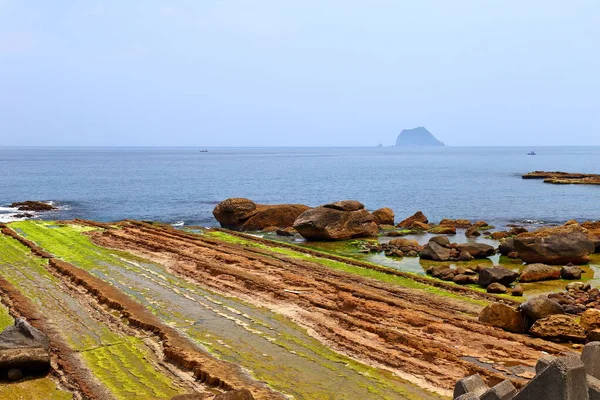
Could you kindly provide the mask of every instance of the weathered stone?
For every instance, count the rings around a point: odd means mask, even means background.
[[[477,237],[481,235],[481,234],[479,231],[479,227],[474,225],[473,225],[465,231],[465,236],[468,237]]]
[[[587,377],[588,392],[589,396],[589,400],[600,400],[600,380],[588,374]]]
[[[428,230],[429,233],[440,235],[456,235],[457,232],[455,227],[450,226],[436,226]]]
[[[500,241],[499,250],[500,254],[505,256],[513,252],[517,252],[515,251],[514,242],[514,238],[509,237]]]
[[[487,286],[486,290],[488,293],[503,294],[507,292],[507,287],[498,282],[495,282]]]
[[[474,258],[469,252],[465,251],[461,251],[458,258],[458,261],[462,261],[464,262],[473,260]]]
[[[517,391],[514,385],[508,380],[504,380],[498,384],[488,390],[480,396],[480,400],[510,400],[516,395]]]
[[[338,240],[362,237],[375,237],[379,232],[377,225],[372,214],[363,209],[352,211],[344,211],[336,208],[328,207],[317,207],[306,211],[297,218],[293,226],[296,231],[305,238],[311,240]]]
[[[506,268],[499,266],[495,266],[490,268],[484,268],[479,271],[479,286],[486,287],[493,283],[498,282],[506,286],[507,286],[514,282],[518,277],[518,273],[510,270]]]
[[[499,231],[497,232],[492,232],[491,234],[491,238],[495,240],[499,240],[504,239],[510,236],[510,235],[508,232],[504,231]]]
[[[600,309],[590,308],[585,311],[581,316],[580,323],[585,329],[591,331],[600,329]],[[600,379],[600,376],[597,377]]]
[[[394,225],[394,221],[395,215],[393,210],[389,208],[381,208],[371,212],[375,219],[375,222],[379,225]]]
[[[582,270],[581,267],[577,266],[563,266],[560,271],[560,276],[561,274],[562,279],[570,280],[574,280],[581,279],[582,274]]]
[[[348,211],[348,212],[361,210],[365,208],[364,204],[358,201],[354,200],[344,200],[336,202],[330,203],[321,206],[327,208],[333,209],[341,211]]]
[[[564,265],[570,263],[578,265],[589,262],[589,254],[593,253],[595,249],[595,245],[588,235],[586,229],[578,225],[569,225],[553,228],[549,228],[531,233],[525,233],[521,234],[514,239],[515,250],[519,253],[521,259],[527,263],[541,263],[553,265]]]
[[[450,249],[446,248],[441,245],[436,241],[430,240],[428,244],[426,244],[421,252],[421,258],[428,259],[436,261],[445,261],[449,260],[451,253]]]
[[[254,400],[254,398],[251,393],[248,389],[241,389],[239,390],[234,390],[226,392],[215,397],[214,400]]]
[[[582,326],[577,323],[574,317],[564,314],[555,314],[542,319],[537,320],[530,329],[529,332],[535,336],[541,337],[547,339],[575,341],[584,341],[586,338],[586,332]]]
[[[511,295],[517,297],[519,297],[523,296],[524,292],[524,288],[520,285],[516,285],[511,291]]]
[[[581,359],[585,366],[586,372],[597,379],[600,379],[600,342],[591,342],[585,345],[581,355]]]
[[[7,327],[0,335],[0,370],[20,369],[24,374],[36,374],[46,372],[50,367],[49,340],[46,335],[30,325],[24,319],[16,319],[15,325]]]
[[[589,400],[587,381],[587,376],[584,365],[577,356],[559,358],[553,361],[539,374],[534,377],[514,398],[514,400]]]
[[[494,247],[483,243],[462,243],[457,245],[457,249],[462,252],[462,251],[466,251],[475,258],[486,258],[495,254],[495,250]]]
[[[545,318],[551,315],[560,314],[564,314],[565,312],[563,307],[557,302],[544,296],[539,296],[537,297],[531,298],[521,305],[521,309],[525,314],[529,318],[533,321]]]
[[[553,280],[560,279],[561,275],[561,270],[559,267],[536,263],[537,264],[531,264],[526,266],[521,273],[519,280],[521,282],[534,282],[546,280]]]
[[[489,324],[493,326],[498,327],[511,332],[518,333],[524,333],[526,330],[526,323],[524,314],[520,311],[502,303],[492,303],[481,311],[479,318],[480,322]]]
[[[229,198],[218,204],[213,211],[214,218],[220,223],[222,227],[239,230],[252,231],[259,231],[269,227],[291,227],[298,216],[310,208],[308,206],[297,204],[263,205],[257,204],[251,200],[243,198]]]
[[[415,214],[410,217],[409,217],[402,221],[397,225],[398,227],[407,228],[419,228],[423,226],[421,224],[428,224],[429,222],[427,218],[421,211],[417,211]],[[414,223],[419,222],[420,224],[416,224]]]
[[[541,373],[544,369],[548,367],[552,361],[554,361],[557,357],[552,355],[546,354],[547,355],[542,355],[538,360],[535,367],[536,374],[537,374]]]
[[[483,380],[480,375],[476,374],[464,378],[458,381],[455,386],[453,394],[453,398],[456,399],[465,394],[470,393],[474,394],[478,397],[489,389],[485,382]]]

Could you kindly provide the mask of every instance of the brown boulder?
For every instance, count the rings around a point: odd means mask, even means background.
[[[248,389],[242,389],[238,390],[232,390],[216,396],[213,400],[254,400],[254,398],[251,393]]]
[[[498,282],[506,286],[507,286],[514,282],[518,278],[518,273],[508,269],[501,266],[496,266],[489,268],[484,268],[479,271],[479,278],[478,282],[481,287],[486,287],[493,283]]]
[[[372,214],[365,210],[365,208],[352,211],[344,211],[339,208],[326,207],[324,206],[307,210],[296,219],[293,226],[296,231],[306,239],[315,240],[338,240],[363,237],[374,237],[380,232]]]
[[[354,200],[343,200],[337,202],[329,203],[322,206],[322,207],[329,208],[341,211],[356,211],[364,209],[366,207],[361,202]]]
[[[427,218],[421,211],[415,212],[415,214],[399,223],[397,226],[400,227],[409,229],[412,228],[416,228],[423,229],[423,226],[429,223]],[[415,224],[418,222],[420,224]]]
[[[596,309],[589,309],[584,312],[581,316],[580,324],[587,330],[591,331],[600,329],[600,310]]]
[[[458,219],[454,220],[450,219],[444,219],[438,224],[441,226],[451,226],[455,228],[464,229],[466,229],[472,226],[472,224],[470,220],[462,219]]]
[[[595,244],[590,238],[586,229],[578,225],[569,225],[552,228],[543,229],[535,232],[521,234],[514,239],[515,250],[519,253],[521,259],[527,263],[541,263],[553,265],[562,265],[570,263],[579,265],[589,262],[589,255],[595,251]]]
[[[486,290],[488,293],[503,294],[507,292],[507,287],[498,282],[496,282],[487,286]]]
[[[437,226],[432,228],[427,232],[434,234],[438,234],[455,235],[457,232],[455,227],[449,226]]]
[[[394,225],[394,223],[395,215],[393,210],[389,208],[381,208],[372,212],[373,215],[375,219],[375,222],[379,225]]]
[[[516,252],[515,249],[514,242],[514,238],[510,237],[503,239],[500,240],[499,250],[500,254],[506,256],[511,253]]]
[[[498,327],[511,332],[518,333],[524,333],[526,330],[525,316],[522,312],[502,303],[492,303],[481,311],[479,318],[480,322],[489,324],[493,326]]]
[[[495,240],[499,240],[504,239],[510,236],[510,235],[508,232],[504,231],[500,231],[498,232],[492,232],[491,234],[491,238]]]
[[[586,332],[584,328],[576,322],[575,318],[564,314],[560,315],[551,315],[545,318],[537,320],[530,329],[529,332],[535,336],[547,339],[581,341],[586,340]]]
[[[404,238],[398,238],[396,239],[390,240],[388,243],[389,245],[401,248],[404,247],[420,247],[419,243],[415,240],[412,240]]]
[[[522,297],[524,293],[524,288],[520,285],[516,285],[511,291],[511,295],[517,297]]]
[[[267,205],[261,205],[257,204],[251,200],[243,198],[229,198],[218,204],[213,211],[213,214],[222,227],[239,230],[252,231],[262,230],[269,227],[277,227],[282,228],[291,227],[298,216],[310,208],[308,206],[297,204]]]
[[[495,250],[494,247],[483,243],[477,243],[471,242],[469,243],[462,243],[457,245],[457,249],[461,252],[466,251],[475,258],[486,258],[495,254]]]
[[[527,317],[534,321],[545,318],[551,315],[558,314],[564,314],[565,312],[563,307],[557,302],[544,296],[540,296],[531,298],[521,305],[520,307]]]
[[[582,272],[583,272],[581,268],[578,266],[567,265],[569,266],[563,266],[560,270],[560,275],[562,279],[569,280],[577,280],[581,279]]]
[[[481,234],[479,231],[479,227],[474,225],[473,225],[466,230],[465,235],[467,237],[477,237],[481,235]]]
[[[432,240],[436,238],[432,238],[424,247],[420,254],[421,258],[426,259],[437,261],[448,261],[451,255],[451,250],[441,245],[436,241]]]
[[[521,273],[519,280],[521,282],[534,282],[546,280],[555,280],[561,278],[561,268],[555,266],[551,266],[543,264],[530,264],[525,267]]]

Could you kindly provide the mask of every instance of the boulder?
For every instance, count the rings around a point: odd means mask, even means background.
[[[6,328],[0,335],[0,370],[6,377],[9,370],[15,369],[26,375],[46,373],[50,368],[49,340],[45,334],[33,327],[23,319],[16,319],[15,324]]]
[[[337,202],[329,203],[322,206],[322,207],[329,208],[341,211],[356,211],[364,209],[366,207],[361,202],[354,200],[343,200]]]
[[[420,255],[422,259],[425,259],[437,261],[448,261],[450,257],[452,251],[448,248],[444,247],[437,242],[432,240],[430,240],[428,244],[425,245]]]
[[[389,208],[381,208],[372,212],[373,215],[375,219],[375,222],[379,225],[394,225],[394,223],[395,215],[393,210]]]
[[[254,400],[254,398],[250,391],[247,389],[241,389],[237,390],[232,390],[216,396],[213,400]]]
[[[257,204],[251,200],[243,198],[229,198],[218,204],[213,211],[213,214],[222,227],[238,230],[249,231],[257,231],[272,227],[286,228],[292,226],[297,217],[310,208],[308,206],[297,204],[265,205]]]
[[[429,233],[441,235],[441,234],[448,235],[454,235],[457,233],[455,228],[451,226],[437,226],[428,230]]]
[[[531,298],[521,305],[520,307],[527,317],[534,321],[545,318],[551,315],[560,314],[564,314],[565,312],[563,307],[557,302],[544,296],[540,296]]]
[[[586,229],[578,225],[570,225],[551,228],[549,228],[530,233],[524,233],[517,236],[514,240],[515,249],[519,254],[521,259],[527,263],[541,263],[553,265],[564,265],[570,263],[578,265],[589,262],[589,255],[595,251],[595,244],[589,237]]]
[[[404,238],[398,238],[389,241],[388,244],[399,248],[406,247],[420,247],[419,243],[415,240],[408,239]]]
[[[467,251],[464,250],[460,252],[458,259],[458,261],[470,261],[474,259],[474,257]]]
[[[522,311],[501,303],[492,303],[481,311],[479,318],[480,322],[489,324],[493,326],[498,327],[511,332],[518,333],[524,333],[526,330],[526,325],[525,316]]]
[[[413,228],[420,228],[420,229],[425,225],[429,223],[429,222],[426,216],[420,211],[419,211],[415,213],[415,214],[399,223],[397,226],[400,227],[408,229]],[[420,224],[414,224],[418,222]]]
[[[472,224],[470,220],[462,219],[458,219],[454,220],[450,219],[444,219],[440,221],[439,225],[442,226],[451,226],[455,228],[463,229],[467,229],[472,226]]]
[[[499,240],[504,239],[510,236],[510,235],[508,232],[504,231],[500,231],[498,232],[492,232],[491,234],[491,238],[495,240]]]
[[[571,280],[576,280],[581,279],[582,271],[581,267],[569,265],[570,266],[563,266],[560,270],[560,275],[562,279]]]
[[[489,293],[499,294],[503,294],[507,292],[507,287],[498,282],[495,282],[487,286],[486,291]]]
[[[499,266],[495,266],[490,268],[484,268],[479,271],[479,280],[478,282],[481,287],[486,287],[493,283],[497,282],[503,284],[501,285],[507,286],[514,282],[518,277],[518,273],[503,267]]]
[[[519,280],[521,282],[534,282],[546,280],[555,280],[561,278],[561,270],[559,267],[536,263],[528,265],[522,270]]]
[[[505,256],[511,253],[516,252],[515,249],[514,242],[514,238],[509,237],[509,238],[502,239],[500,242],[499,249],[500,254]]]
[[[530,329],[529,332],[535,336],[547,339],[576,341],[584,341],[586,338],[586,330],[578,323],[574,317],[563,314],[555,314],[542,319],[537,320]]]
[[[591,331],[600,329],[600,310],[592,308],[585,310],[581,316],[580,323],[585,329]]]
[[[520,285],[516,285],[511,291],[511,295],[517,297],[522,297],[524,293],[524,288]]]
[[[440,246],[449,248],[451,245],[450,241],[449,241],[448,237],[444,236],[435,236],[431,238],[430,237],[429,243],[433,243],[432,242],[439,244]]]
[[[455,283],[463,285],[464,284],[468,284],[473,283],[473,277],[470,275],[463,274],[459,274],[454,276],[453,281]]]
[[[495,254],[495,250],[494,247],[483,243],[477,243],[472,242],[468,243],[462,243],[457,245],[457,249],[462,252],[462,251],[466,251],[475,258],[486,258]]]
[[[479,227],[474,225],[470,227],[465,231],[465,236],[468,237],[477,237],[481,235],[481,234],[479,231]]]
[[[293,226],[296,231],[305,238],[311,240],[338,240],[365,237],[374,237],[380,232],[372,214],[367,211],[363,208],[355,210],[351,206],[339,205],[346,202],[337,202],[335,208],[330,205],[310,209],[302,213],[296,220]],[[353,211],[346,211],[341,208],[351,209]]]

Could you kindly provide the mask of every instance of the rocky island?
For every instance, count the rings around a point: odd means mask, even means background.
[[[396,147],[440,147],[445,146],[443,142],[440,141],[424,127],[418,127],[413,129],[405,129],[401,131],[397,138],[396,143]]]
[[[557,184],[577,184],[600,185],[600,174],[592,174],[572,173],[557,171],[550,172],[544,171],[534,171],[523,175],[522,176],[523,179],[534,179],[543,180],[544,183]]]

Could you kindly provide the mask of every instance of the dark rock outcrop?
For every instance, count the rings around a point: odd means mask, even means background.
[[[554,265],[564,265],[570,263],[578,265],[589,262],[589,255],[595,251],[595,244],[588,235],[586,229],[578,225],[570,225],[553,228],[549,228],[530,233],[525,233],[521,234],[514,239],[515,250],[519,253],[520,258],[527,263],[540,263]]]
[[[11,204],[9,207],[16,208],[20,211],[49,211],[54,210],[57,208],[47,203],[36,201],[25,201],[23,202],[16,202]]]
[[[377,235],[379,231],[373,215],[367,211],[361,203],[353,201],[345,201],[341,202],[333,203],[307,210],[298,216],[293,226],[296,231],[305,238],[311,240],[338,240],[365,237],[373,237]]]
[[[213,211],[213,215],[222,226],[226,228],[245,231],[256,231],[271,227],[286,228],[292,226],[297,217],[310,208],[308,206],[297,204],[265,205],[257,204],[251,200],[243,198],[229,198],[218,204]]]
[[[423,127],[419,127],[412,129],[403,129],[397,138],[396,143],[396,147],[439,147],[444,146],[444,143],[436,139],[428,130]]]
[[[5,329],[0,335],[0,375],[8,376],[8,370],[17,370],[23,375],[32,375],[46,373],[50,367],[49,340],[45,334],[33,327],[23,319],[16,319],[15,324]],[[12,371],[15,377],[16,372]]]

